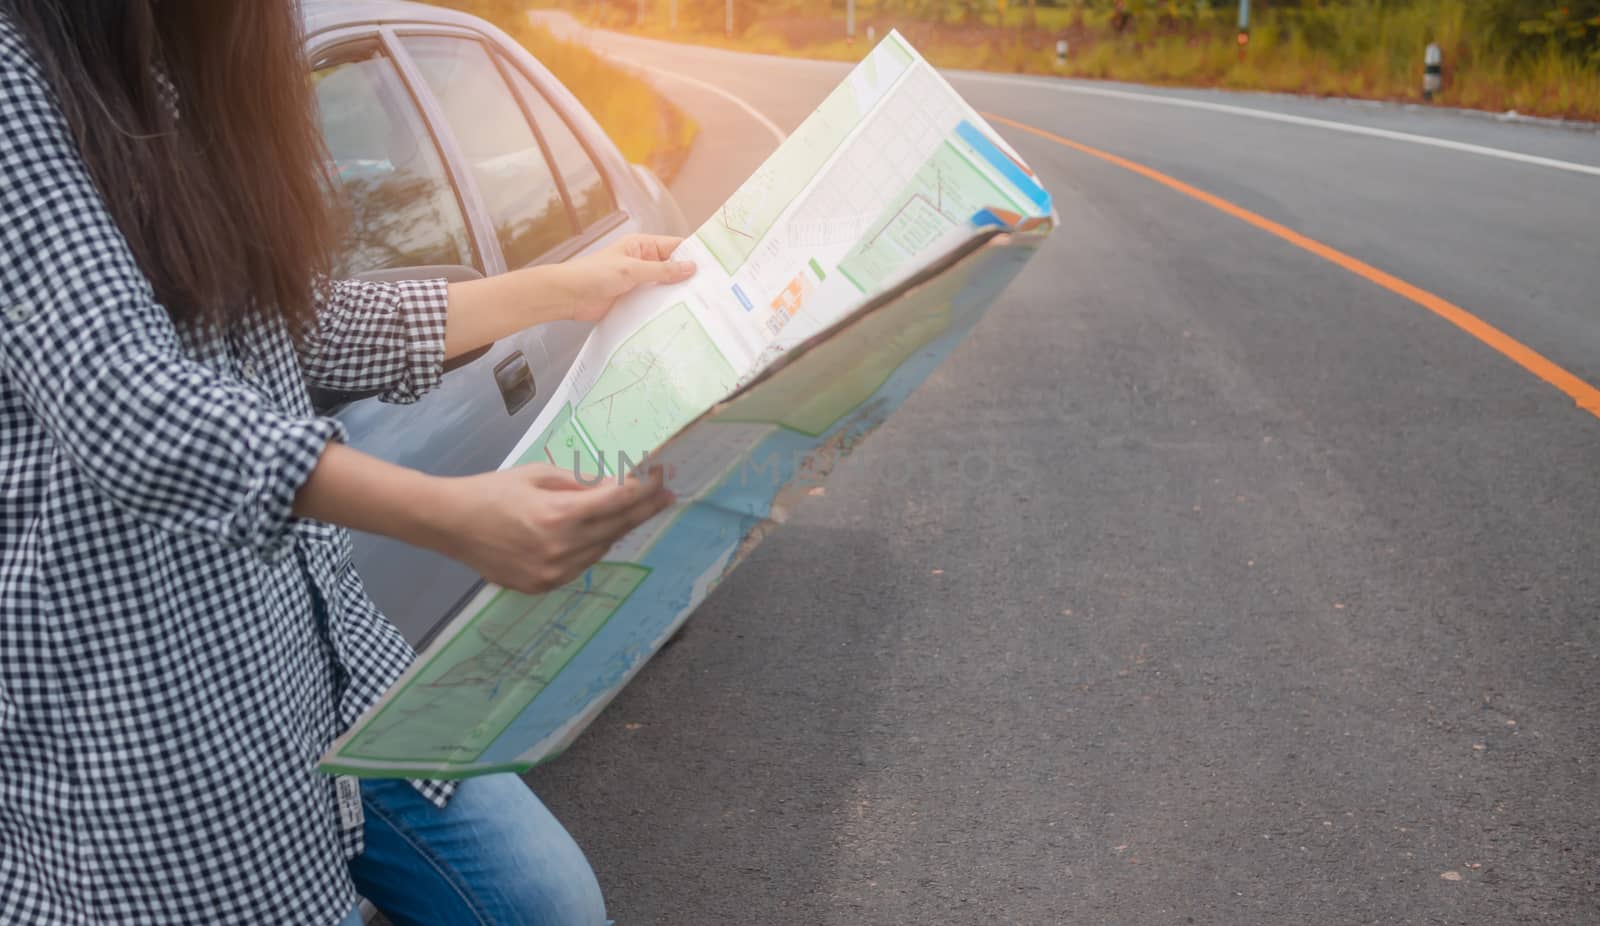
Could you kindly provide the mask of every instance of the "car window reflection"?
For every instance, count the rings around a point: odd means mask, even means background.
[[[572,237],[575,233],[543,151],[525,116],[485,49],[474,41],[437,36],[408,36],[405,43],[430,89],[439,100],[451,129],[466,155],[501,244],[508,267],[524,266]]]
[[[564,181],[578,217],[579,226],[585,229],[616,211],[615,201],[599,169],[571,130],[542,93],[518,69],[508,67],[513,85],[526,103],[550,150],[551,158]]]
[[[393,62],[374,49],[364,49],[319,69],[314,75],[320,122],[332,161],[335,206],[344,221],[344,237],[335,262],[336,274],[347,276],[378,269],[437,264],[474,264],[461,208],[423,120],[410,97]]]

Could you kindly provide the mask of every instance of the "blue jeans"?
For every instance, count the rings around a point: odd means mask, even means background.
[[[440,811],[404,780],[367,780],[362,783],[365,850],[349,864],[357,890],[397,926],[603,926],[607,923],[600,889],[590,865],[570,835],[522,781],[509,773],[463,780],[446,809]],[[360,924],[359,915],[353,912],[345,924]]]

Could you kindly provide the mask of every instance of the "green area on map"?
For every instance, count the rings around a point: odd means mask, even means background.
[[[537,463],[548,463],[567,471],[584,480],[592,480],[603,474],[603,469],[594,454],[575,427],[571,404],[564,404],[557,415],[535,441],[518,460],[518,464]]]
[[[603,562],[591,568],[583,577],[554,591],[533,596],[502,590],[424,665],[340,753],[342,758],[393,761],[468,763],[478,758],[610,618],[648,575],[649,568],[632,564]]]
[[[930,304],[922,300],[901,299],[864,317],[844,336],[833,337],[813,347],[720,410],[713,420],[771,423],[812,436],[821,435],[872,396],[913,353],[934,341],[951,323],[950,303],[943,299]]]
[[[961,152],[948,142],[940,146],[902,191],[898,193],[839,265],[841,272],[865,293],[881,290],[887,280],[912,263],[914,258],[953,228],[968,223],[977,212],[990,207],[1003,207],[1019,212],[1024,211]]]
[[[813,112],[697,232],[697,236],[729,275],[738,270],[780,215],[912,62],[910,51],[898,41],[885,38]]]
[[[578,403],[574,425],[608,472],[614,472],[621,455],[636,463],[674,433],[725,396],[735,385],[736,373],[687,304],[678,302],[635,331],[616,348],[594,385]]]

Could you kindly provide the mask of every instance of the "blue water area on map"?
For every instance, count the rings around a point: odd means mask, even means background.
[[[1051,207],[1051,197],[1020,165],[997,146],[980,130],[968,121],[964,120],[957,126],[957,134],[970,145],[988,162],[1005,176],[1012,184],[1035,204],[1043,215],[1049,215]]]

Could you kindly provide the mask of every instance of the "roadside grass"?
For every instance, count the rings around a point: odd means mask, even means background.
[[[1141,16],[1119,31],[1113,25],[1111,10],[1017,7],[970,16],[954,5],[929,19],[887,14],[872,0],[860,0],[855,44],[846,43],[844,17],[781,9],[762,15],[734,39],[722,35],[719,16],[711,28],[668,24],[665,4],[649,4],[642,19],[634,7],[568,1],[571,12],[597,25],[662,38],[763,53],[855,61],[866,53],[869,26],[879,36],[896,27],[933,63],[942,67],[1093,78],[1162,85],[1203,86],[1422,103],[1423,52],[1430,42],[1439,44],[1444,54],[1444,87],[1433,99],[1438,105],[1600,121],[1600,59],[1583,60],[1560,54],[1554,46],[1516,58],[1502,50],[1507,44],[1476,18],[1469,0],[1414,0],[1410,3],[1364,0],[1294,9],[1270,8],[1259,15],[1241,55],[1230,5],[1193,6],[1188,16]],[[1056,41],[1065,39],[1070,47],[1065,63],[1056,60]]]
[[[528,19],[525,6],[516,0],[431,0],[438,5],[456,8],[483,18],[501,28],[545,65],[585,106],[629,162],[647,165],[665,182],[671,181],[687,156],[699,130],[698,124],[677,106],[659,94],[645,78],[578,43],[566,41]]]

